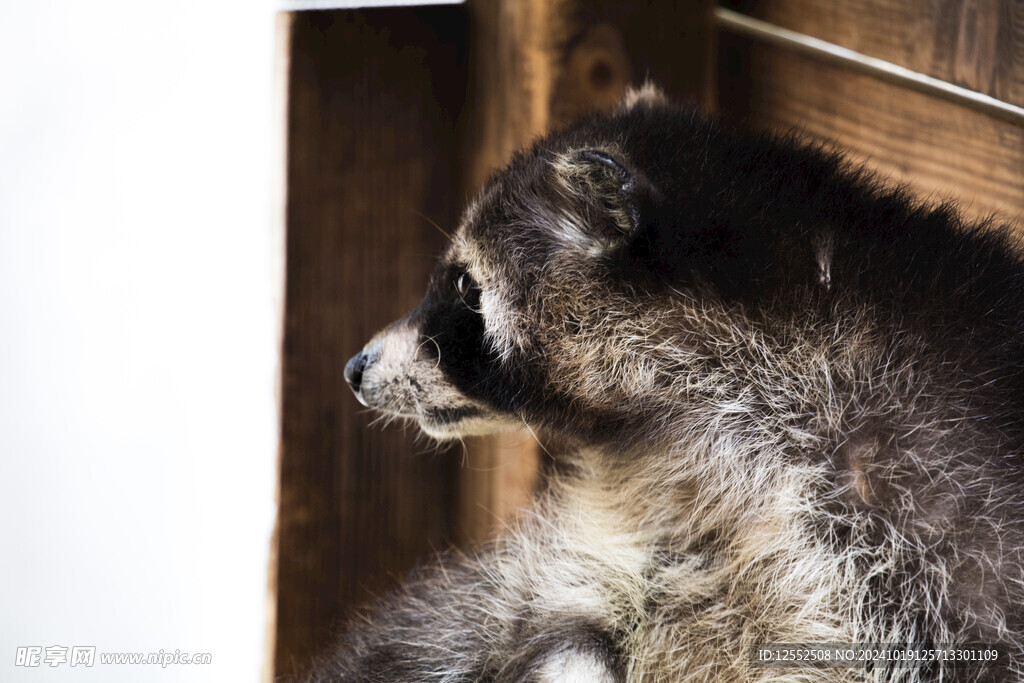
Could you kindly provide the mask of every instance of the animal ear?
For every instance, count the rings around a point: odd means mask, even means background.
[[[576,204],[574,215],[574,227],[580,234],[605,246],[621,243],[636,233],[641,225],[641,208],[653,192],[647,180],[616,152],[600,149],[580,149],[561,156],[554,164],[562,188]]]

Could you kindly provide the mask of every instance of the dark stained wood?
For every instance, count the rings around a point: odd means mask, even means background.
[[[434,452],[411,432],[371,425],[375,417],[357,403],[343,380],[343,365],[379,329],[416,305],[445,236],[429,224],[453,225],[459,196],[457,125],[465,84],[465,12],[459,8],[445,8],[299,13],[294,21],[289,94],[285,321],[283,343],[281,465],[275,674],[284,675],[301,670],[327,643],[347,610],[370,592],[378,592],[421,557],[446,546],[454,535],[460,453]]]
[[[978,91],[1020,106],[1024,106],[1024,3],[1019,0],[828,0],[777,0],[758,2],[725,2],[724,4],[783,27],[820,38],[867,55],[889,61],[936,78]]]
[[[756,123],[782,129],[796,128],[824,140],[835,141],[885,175],[909,184],[919,193],[936,199],[955,198],[975,217],[998,212],[1008,219],[1024,213],[1024,130],[963,107],[916,93],[806,57],[755,43],[723,40],[723,64],[736,59],[732,49],[743,54],[742,67],[731,73],[723,68],[720,88],[727,110],[740,111]],[[734,77],[740,85],[730,83]]]
[[[706,104],[713,81],[711,76],[713,36],[711,13],[714,3],[707,0],[692,0],[688,2],[662,2],[655,0],[579,0],[575,2],[563,2],[559,7],[560,20],[564,25],[565,38],[558,55],[559,67],[551,104],[554,124],[565,123],[590,110],[610,108],[618,102],[626,86],[650,80],[675,98]]]
[[[472,194],[479,190],[488,176],[507,161],[514,152],[524,147],[547,130],[549,122],[550,95],[553,65],[550,46],[557,31],[551,3],[534,0],[469,0],[469,27],[470,73],[464,160],[466,192]]]

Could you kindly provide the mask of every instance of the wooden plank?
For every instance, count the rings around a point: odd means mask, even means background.
[[[620,0],[470,0],[472,71],[467,145],[467,190],[473,191],[515,151],[552,128],[564,125],[585,112],[617,105],[627,85],[643,83],[648,78],[674,97],[704,102],[708,88],[713,85],[712,62],[713,35],[710,0],[681,3],[663,3],[650,0],[627,2]]]
[[[727,2],[723,4],[783,27],[819,38],[997,98],[1024,107],[1024,4],[1018,0],[829,0],[774,0],[770,2]]]
[[[552,71],[551,44],[556,40],[557,30],[551,3],[534,0],[472,0],[469,4],[469,44],[471,63],[464,156],[466,171],[464,179],[467,194],[475,194],[492,172],[505,163],[514,153],[548,130]]]
[[[705,0],[676,3],[641,0],[626,2],[619,0],[580,0],[561,4],[559,11],[566,38],[558,54],[559,66],[552,99],[552,113],[555,124],[565,123],[590,110],[608,108],[618,103],[626,86],[650,80],[674,97],[705,104],[708,100],[711,77],[713,34],[711,23],[712,2]]]
[[[723,40],[723,68],[719,87],[724,109],[738,112],[755,123],[788,130],[795,127],[819,139],[835,141],[882,174],[910,184],[917,192],[935,199],[952,198],[960,202],[971,216],[984,216],[997,212],[1009,219],[1024,213],[1024,179],[1021,161],[1024,156],[1024,130],[950,103],[912,92],[805,57],[742,40]]]
[[[298,13],[294,21],[289,95],[285,317],[282,368],[282,425],[275,676],[297,673],[328,643],[347,609],[371,592],[378,593],[419,558],[447,545],[454,534],[460,453],[433,453],[410,432],[371,426],[374,416],[360,407],[343,380],[343,365],[379,328],[404,314],[418,302],[444,238],[423,216],[447,226],[454,222],[458,192],[456,128],[465,84],[465,14],[462,8],[437,8]]]

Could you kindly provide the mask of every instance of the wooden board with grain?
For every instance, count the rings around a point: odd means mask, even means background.
[[[286,280],[281,399],[282,403],[280,504],[277,563],[276,676],[300,671],[329,642],[346,612],[370,593],[379,593],[420,558],[447,546],[454,537],[460,453],[439,451],[416,439],[413,431],[371,425],[376,417],[359,405],[343,379],[343,365],[381,328],[417,304],[445,237],[428,222],[453,223],[458,197],[456,128],[464,89],[464,11],[455,8],[298,13],[293,26],[288,113]]]
[[[955,199],[970,216],[982,217],[996,212],[1009,220],[1024,213],[1024,129],[958,105],[914,92],[807,57],[745,40],[723,40],[723,63],[735,62],[735,51],[743,55],[741,67],[730,74],[728,67],[719,75],[724,109],[742,114],[756,124],[784,130],[795,128],[817,139],[833,142],[894,181],[909,184],[917,193],[936,201]]]
[[[760,2],[740,1],[722,3],[765,21],[839,45],[871,57],[882,59],[947,82],[971,89],[1019,106],[1024,106],[1024,3],[1019,0],[829,0],[779,0]]]

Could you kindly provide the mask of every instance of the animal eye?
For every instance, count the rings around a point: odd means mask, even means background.
[[[480,290],[477,284],[469,274],[465,272],[461,272],[458,276],[455,282],[456,289],[462,301],[470,308],[475,310],[479,306]]]
[[[456,281],[456,289],[460,296],[464,298],[468,295],[471,289],[475,288],[476,285],[471,276],[465,272],[461,272]]]

